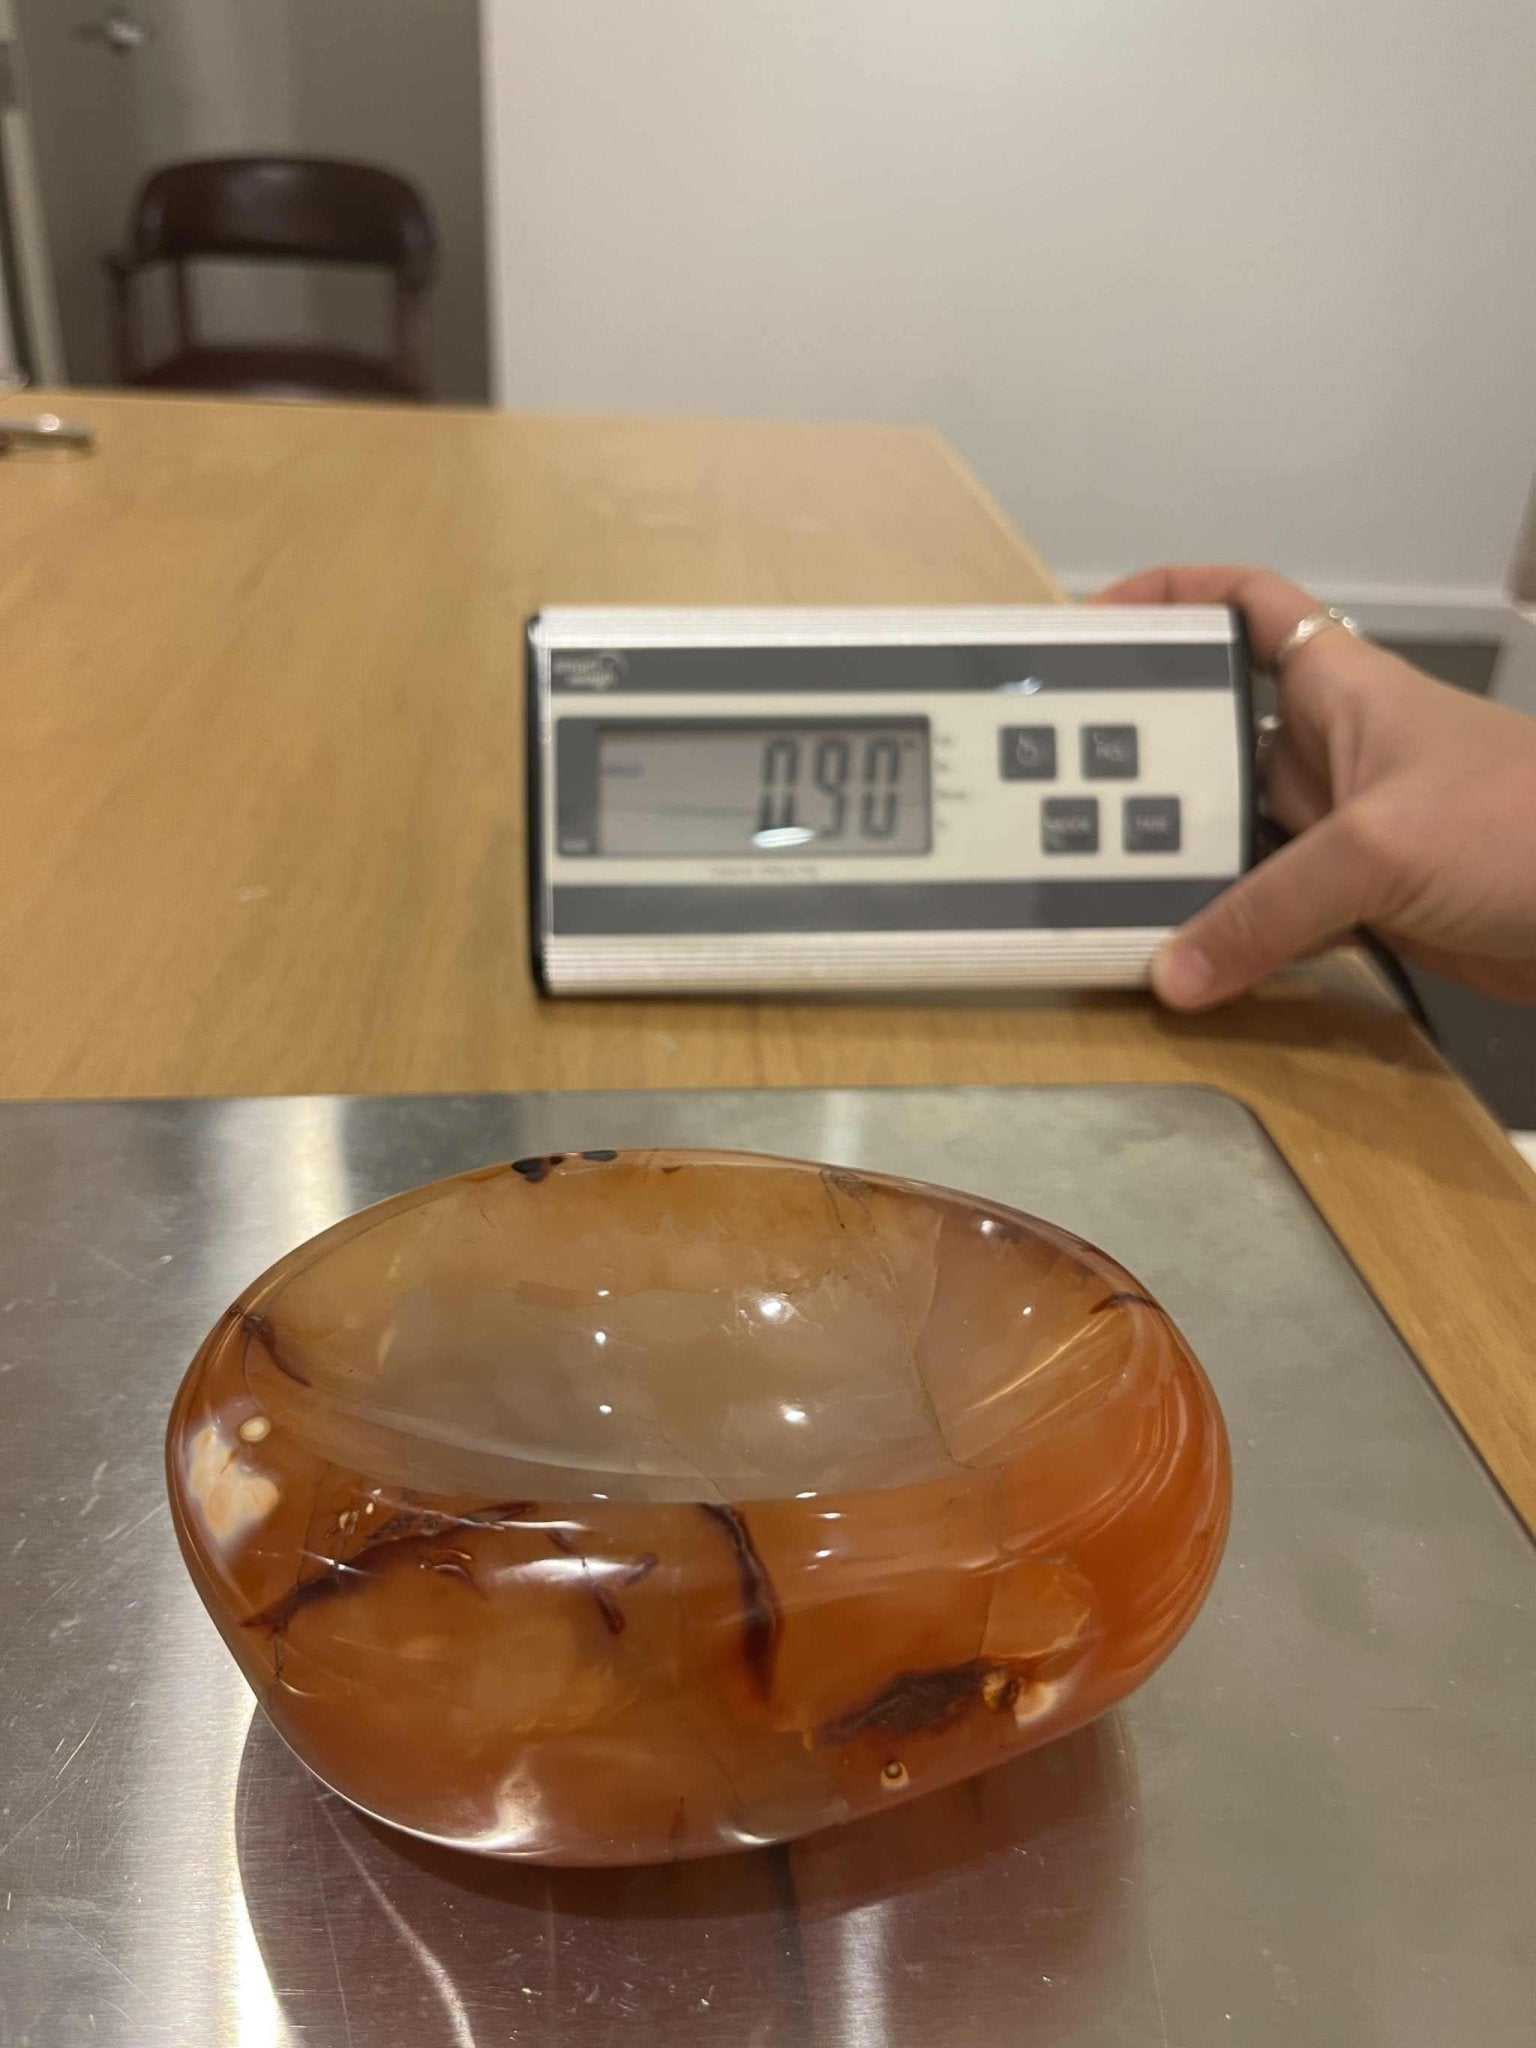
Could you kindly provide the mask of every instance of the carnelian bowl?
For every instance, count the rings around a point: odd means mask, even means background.
[[[357,1214],[292,1252],[241,1294],[199,1349],[174,1402],[166,1448],[171,1505],[186,1565],[217,1626],[278,1732],[320,1780],[369,1813],[422,1837],[501,1857],[576,1864],[645,1863],[779,1841],[913,1797],[1007,1759],[1096,1717],[1147,1677],[1195,1617],[1223,1550],[1231,1487],[1225,1431],[1207,1379],[1166,1313],[1118,1263],[1065,1230],[975,1196],[842,1168],[721,1151],[558,1152],[459,1175]]]

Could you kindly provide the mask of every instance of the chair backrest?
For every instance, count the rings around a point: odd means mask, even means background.
[[[132,255],[142,262],[220,256],[377,265],[392,270],[402,287],[418,292],[429,286],[435,269],[436,237],[427,207],[411,183],[376,166],[326,158],[240,156],[186,161],[163,167],[149,176],[135,204],[131,230]]]

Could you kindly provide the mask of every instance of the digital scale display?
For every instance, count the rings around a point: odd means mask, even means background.
[[[623,724],[599,726],[597,737],[597,846],[601,856],[664,858],[813,854],[819,857],[924,855],[932,843],[928,721],[924,720],[854,720],[836,721]]]
[[[1241,622],[1225,607],[1037,606],[878,609],[549,608],[527,624],[530,932],[537,983],[549,995],[1140,986],[1159,943],[1242,873],[1251,857],[1253,725]]]

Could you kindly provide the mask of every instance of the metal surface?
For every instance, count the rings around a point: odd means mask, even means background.
[[[1358,638],[1361,629],[1356,621],[1335,605],[1308,613],[1286,634],[1275,651],[1268,665],[1272,673],[1279,677],[1289,659],[1322,633],[1337,627]]]
[[[95,443],[94,430],[80,423],[67,421],[52,413],[41,413],[28,419],[0,417],[0,454],[13,452],[86,454],[93,451]]]
[[[862,996],[877,991],[1132,986],[1144,980],[1152,956],[1173,927],[1171,923],[1073,930],[837,931],[809,935],[728,932],[664,937],[546,935],[541,952],[544,983],[550,993],[603,995],[645,993],[853,992]]]
[[[757,645],[822,647],[867,645],[871,642],[916,646],[1015,641],[1024,647],[1056,644],[1112,646],[1134,641],[1150,645],[1231,644],[1234,614],[1224,606],[1122,606],[1087,609],[1074,604],[1005,606],[883,607],[681,607],[549,606],[529,624],[530,643],[540,652],[569,649]],[[590,687],[609,687],[595,674]]]
[[[987,2043],[1529,2048],[1536,1972],[1536,1564],[1530,1544],[1266,1139],[1241,1108],[1206,1090],[939,1091],[0,1106],[0,2035],[4,2048],[86,2043],[142,2048],[637,2042],[931,2048]],[[1101,1241],[1140,1273],[1181,1321],[1212,1374],[1233,1432],[1237,1508],[1226,1564],[1197,1627],[1153,1681],[1099,1725],[952,1792],[782,1850],[663,1870],[592,1873],[507,1869],[413,1846],[316,1788],[263,1723],[188,1584],[168,1528],[159,1462],[163,1415],[192,1348],[240,1286],[292,1244],[383,1193],[468,1164],[529,1151],[662,1140],[781,1150],[948,1181],[1038,1210]]]

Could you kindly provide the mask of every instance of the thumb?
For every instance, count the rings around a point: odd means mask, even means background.
[[[1262,862],[1167,939],[1151,963],[1151,983],[1159,999],[1174,1009],[1203,1009],[1243,993],[1270,972],[1308,954],[1351,929],[1370,914],[1370,873],[1362,868],[1362,850],[1345,811],[1333,813]]]

